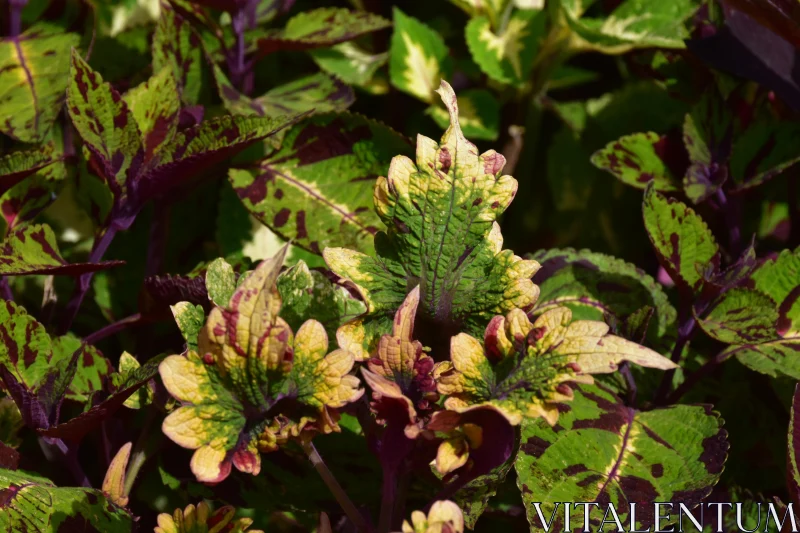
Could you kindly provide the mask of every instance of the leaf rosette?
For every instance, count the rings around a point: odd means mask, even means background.
[[[486,329],[483,343],[464,332],[451,339],[451,360],[438,363],[434,371],[439,393],[446,396],[445,407],[458,412],[466,412],[478,406],[491,405],[503,413],[514,426],[526,418],[543,418],[553,426],[559,418],[557,404],[572,399],[573,391],[569,383],[592,383],[591,374],[614,372],[624,360],[643,366],[661,369],[676,368],[674,363],[656,352],[620,337],[608,334],[609,326],[603,322],[587,320],[572,320],[572,311],[565,307],[557,307],[542,314],[532,323],[523,311],[516,309],[506,315],[493,317]]]
[[[526,309],[534,304],[540,291],[530,279],[540,266],[536,261],[523,259],[502,248],[503,239],[496,219],[510,204],[518,187],[514,177],[501,174],[506,159],[492,149],[479,155],[477,149],[462,133],[456,96],[448,83],[442,81],[439,91],[452,122],[439,143],[420,134],[417,139],[416,164],[409,157],[397,156],[392,160],[387,177],[378,178],[374,194],[375,209],[388,229],[375,236],[376,257],[343,248],[327,248],[323,254],[330,270],[356,285],[369,309],[364,316],[343,326],[337,333],[338,345],[352,352],[361,361],[368,359],[382,335],[390,331],[393,314],[413,287],[420,286],[420,307],[418,315],[425,327],[445,335],[465,330],[479,335],[492,316],[518,308]]]
[[[285,247],[274,257],[264,261],[238,285],[225,306],[214,306],[199,334],[198,351],[188,350],[185,354],[169,356],[159,367],[165,387],[182,405],[165,419],[162,429],[165,434],[179,445],[195,450],[190,466],[200,482],[218,483],[228,476],[232,466],[243,472],[258,474],[260,470],[260,452],[272,452],[291,438],[309,438],[317,432],[328,433],[339,430],[337,409],[359,398],[363,393],[357,377],[348,374],[354,365],[353,355],[343,349],[328,353],[328,338],[321,323],[308,319],[294,335],[288,324],[279,316],[281,301],[276,282],[286,251]]]

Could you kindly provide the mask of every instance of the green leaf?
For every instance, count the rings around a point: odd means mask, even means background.
[[[496,81],[519,86],[528,80],[539,46],[539,41],[544,37],[547,19],[547,11],[529,10],[515,10],[499,34],[494,32],[489,17],[473,17],[466,26],[466,41],[472,56],[483,72]]]
[[[179,302],[170,308],[180,331],[187,344],[189,349],[196,350],[197,346],[198,335],[205,321],[205,314],[202,306],[194,305],[189,302]]]
[[[353,298],[345,288],[331,283],[323,274],[316,270],[310,270],[304,261],[300,260],[296,265],[281,273],[276,282],[282,301],[281,316],[293,330],[299,328],[305,320],[312,319],[318,321],[324,326],[329,337],[334,337],[338,326],[364,313],[366,309],[362,302]]]
[[[113,190],[125,189],[127,181],[135,177],[139,170],[144,152],[140,133],[135,120],[127,105],[118,92],[108,84],[73,50],[70,82],[67,88],[67,107],[74,126],[102,170],[103,177],[108,180],[109,187]]]
[[[0,118],[0,131],[17,140],[28,143],[37,143],[42,141],[52,126],[64,101],[64,92],[67,86],[69,66],[68,55],[71,48],[78,45],[80,37],[73,33],[56,33],[56,27],[41,23],[35,25],[19,36],[0,41]]]
[[[137,373],[141,371],[141,365],[135,357],[126,351],[120,355],[118,372],[116,378],[119,385],[123,384],[136,377]],[[124,401],[123,405],[131,409],[140,409],[152,403],[154,395],[152,388],[149,386],[145,386],[139,389]]]
[[[391,83],[400,90],[428,103],[433,102],[435,93],[441,79],[449,73],[448,49],[442,37],[435,31],[415,18],[406,15],[396,6],[393,11],[394,15],[394,30],[391,40],[389,63]]]
[[[800,134],[800,125],[792,121],[776,121],[772,115],[759,117],[744,130],[735,140],[731,151],[729,167],[730,175],[737,191],[745,190],[760,185],[775,176],[780,174],[800,161],[795,140]]]
[[[55,236],[51,228],[46,225],[29,225],[18,229],[9,234],[0,247],[0,275],[6,275],[10,276],[35,274],[62,275],[74,275],[106,269],[123,263],[119,261],[107,261],[96,263],[68,263],[60,254]]]
[[[681,291],[690,293],[697,290],[703,283],[702,273],[711,266],[715,272],[720,264],[720,251],[713,235],[704,221],[695,211],[679,201],[667,198],[650,188],[645,195],[643,206],[644,224],[650,240],[662,265]]]
[[[282,49],[295,50],[303,50],[330,46],[357,38],[362,35],[386,28],[390,26],[389,21],[377,15],[364,11],[353,11],[345,8],[325,7],[297,14],[288,21],[283,31],[276,32],[258,40],[257,44],[262,54]]]
[[[51,164],[54,163],[53,152],[53,146],[49,145],[45,145],[37,149],[24,151],[13,152],[0,157],[0,194],[6,193],[25,179]]]
[[[741,288],[733,288],[724,293],[720,302],[704,317],[697,322],[706,334],[719,341],[728,344],[741,344],[757,342],[775,338],[778,316],[777,305],[769,296],[757,290]]]
[[[488,506],[489,500],[495,496],[500,486],[504,483],[516,460],[518,448],[515,448],[515,453],[504,463],[494,469],[489,473],[478,477],[468,483],[454,494],[453,498],[463,512],[465,525],[470,529],[474,529],[477,522]]]
[[[791,331],[800,333],[800,247],[793,251],[783,250],[778,257],[764,262],[750,275],[756,289],[766,294],[777,303],[779,313],[777,325],[778,335],[785,335]]]
[[[125,100],[142,136],[145,162],[149,160],[174,138],[178,124],[177,120],[181,105],[173,72],[169,67],[164,67],[147,81],[132,89],[124,96]]]
[[[683,180],[686,195],[696,204],[705,200],[715,193],[727,179],[727,168],[725,164],[730,151],[730,145],[733,128],[733,118],[724,101],[715,93],[709,93],[686,115],[683,127],[683,138],[689,157],[689,167]]]
[[[788,471],[788,477],[787,484],[792,500],[796,503],[800,498],[800,466],[798,463],[798,453],[800,450],[800,419],[797,415],[800,410],[800,383],[795,388],[790,413],[790,420],[788,430],[787,463]]]
[[[219,258],[211,262],[207,267],[205,279],[206,288],[208,292],[210,300],[216,305],[222,307],[227,306],[236,288],[236,275],[232,266],[223,259]]]
[[[179,88],[182,102],[187,105],[194,105],[199,104],[208,80],[208,75],[201,38],[186,20],[178,14],[168,4],[162,4],[160,14],[152,42],[153,72],[160,72],[165,68],[170,69]]]
[[[19,430],[21,430],[24,425],[19,409],[13,400],[9,397],[0,398],[0,442],[12,448],[17,448],[22,442],[18,435]]]
[[[719,357],[723,360],[734,356],[743,364],[752,370],[756,371],[771,377],[788,377],[795,380],[800,380],[800,359],[798,355],[800,351],[800,334],[791,332],[782,337],[777,337],[763,342],[734,345],[727,348]]]
[[[246,208],[259,220],[285,239],[317,254],[328,246],[343,246],[368,253],[373,251],[372,238],[380,226],[379,218],[372,209],[375,178],[386,174],[392,155],[410,153],[410,146],[404,138],[384,125],[356,115],[343,114],[313,117],[287,130],[280,149],[273,152],[254,169],[230,169],[229,174],[230,181]]]
[[[327,48],[310,51],[311,57],[321,69],[337,77],[345,83],[353,85],[366,85],[374,76],[376,71],[388,61],[389,52],[372,54],[363,50],[350,41]]]
[[[274,88],[259,98],[252,99],[237,91],[225,76],[219,67],[215,67],[214,72],[224,105],[231,113],[241,115],[251,115],[273,117],[302,112],[311,111],[321,113],[344,111],[355,101],[352,89],[336,78],[323,73],[314,74]]]
[[[559,0],[561,10],[571,28],[580,39],[577,47],[609,54],[622,54],[637,48],[684,48],[684,40],[690,37],[685,24],[700,5],[696,0],[677,0],[670,2],[663,2],[659,0],[624,0],[611,14],[604,18],[584,16],[588,8],[595,2],[591,0]]]
[[[571,311],[565,307],[557,307],[544,313],[531,323],[523,311],[515,309],[506,316],[496,316],[487,326],[483,342],[464,333],[457,334],[451,341],[451,360],[439,364],[434,371],[439,393],[451,396],[445,400],[445,408],[456,410],[488,403],[501,411],[512,424],[519,424],[523,419],[543,417],[552,426],[559,420],[558,402],[572,399],[572,390],[566,382],[593,383],[591,375],[615,372],[624,360],[641,366],[666,370],[677,367],[668,358],[628,340],[609,334],[609,326],[601,321],[573,320]]]
[[[60,531],[88,531],[92,529],[109,533],[129,533],[134,526],[133,518],[127,510],[115,504],[99,490],[89,488],[67,487],[57,487],[47,479],[20,471],[0,469],[0,490],[5,500],[0,516],[0,529],[7,531],[34,531],[44,533],[56,533]]]
[[[566,306],[572,311],[576,319],[603,320],[608,313],[618,321],[623,321],[644,306],[655,308],[656,329],[658,337],[663,337],[676,319],[677,313],[669,301],[661,285],[650,276],[634,265],[610,256],[585,250],[553,249],[532,254],[531,258],[539,262],[541,267],[532,280],[540,286],[540,296],[532,313],[538,314],[556,306]]]
[[[618,398],[602,387],[584,385],[575,391],[575,397],[559,418],[558,426],[552,428],[541,420],[523,423],[521,451],[515,466],[529,522],[532,528],[542,527],[541,520],[549,521],[557,502],[607,502],[615,506],[620,519],[626,524],[630,522],[628,501],[646,506],[656,502],[684,503],[690,510],[708,495],[722,472],[728,449],[727,434],[722,428],[723,421],[707,406],[678,405],[662,409],[640,412],[625,406]],[[604,505],[590,513],[591,524],[596,527],[603,515]],[[638,514],[637,526],[648,527],[653,521]],[[534,507],[535,502],[541,503],[541,519]],[[554,516],[563,516],[563,507]],[[556,525],[554,531],[563,527]]]
[[[680,180],[673,174],[659,154],[657,146],[661,138],[658,134],[651,132],[627,135],[610,143],[592,155],[591,161],[597,168],[607,171],[624,183],[640,189],[645,189],[648,183],[653,182],[655,189],[660,192],[669,192],[681,190]]]
[[[500,116],[500,105],[497,99],[488,91],[481,89],[463,91],[459,97],[460,123],[465,136],[479,139],[496,140],[499,134]],[[432,105],[426,112],[432,117],[439,127],[446,129],[449,125],[449,117],[446,108]]]
[[[407,156],[397,156],[392,161],[387,178],[379,178],[374,193],[376,211],[388,229],[376,235],[377,258],[349,249],[328,247],[323,254],[330,269],[358,287],[368,307],[368,315],[341,327],[337,335],[340,346],[354,353],[359,360],[366,359],[381,335],[390,331],[394,313],[411,288],[419,283],[421,291],[420,316],[450,331],[457,327],[479,336],[492,316],[518,307],[529,308],[536,300],[538,289],[529,279],[539,267],[536,261],[524,261],[509,250],[502,250],[502,236],[496,219],[510,205],[518,184],[511,176],[501,174],[506,159],[492,149],[478,156],[477,148],[465,138],[460,128],[456,97],[449,85],[443,81],[439,92],[450,113],[451,124],[439,144],[427,137],[418,136],[416,164]]]
[[[71,334],[53,338],[52,342],[53,360],[69,360],[76,351],[80,351],[77,361],[75,373],[66,392],[66,398],[77,402],[86,403],[91,399],[92,394],[103,389],[104,382],[111,373],[113,369],[110,363],[97,348],[82,343],[80,339]]]

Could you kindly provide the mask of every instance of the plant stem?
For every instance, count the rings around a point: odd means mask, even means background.
[[[10,287],[9,282],[7,277],[0,277],[0,297],[7,301],[14,301],[14,297]]]
[[[171,204],[162,199],[157,199],[154,203],[154,213],[150,229],[149,239],[145,267],[145,277],[156,275],[162,270],[168,239]]]
[[[405,510],[407,495],[410,483],[410,470],[406,467],[401,475],[399,481],[393,508],[393,519],[391,525],[392,529],[399,530],[400,523],[405,515]]]
[[[110,324],[85,337],[84,340],[87,344],[93,344],[114,334],[140,322],[142,318],[141,314],[137,313]]]
[[[75,480],[80,486],[89,488],[92,486],[90,481],[77,460],[77,449],[69,446],[60,438],[44,438],[43,441],[52,446],[59,451],[66,466]]]
[[[627,387],[627,400],[629,405],[634,407],[636,399],[638,390],[637,385],[627,362],[623,362],[620,366],[619,370],[623,376],[626,381]]]
[[[22,25],[21,24],[21,19],[22,11],[28,0],[9,0],[9,25],[8,29],[10,38],[16,38],[21,32]]]
[[[666,404],[672,404],[677,403],[682,397],[702,379],[711,374],[727,357],[721,357],[721,352],[705,363],[693,373],[687,376],[683,383],[671,394],[667,397]]]
[[[394,508],[397,484],[396,472],[388,468],[384,464],[383,473],[383,478],[381,504],[378,526],[378,533],[389,533],[391,526],[393,512]]]
[[[93,273],[89,272],[81,275],[78,279],[72,296],[67,305],[64,318],[61,327],[61,334],[66,334],[69,330],[76,316],[84,298],[90,286]],[[109,227],[96,239],[91,253],[88,259],[88,263],[95,263],[100,261],[116,235],[117,230],[113,227]]]
[[[730,203],[721,186],[717,191],[716,195],[720,208],[724,213],[726,224],[728,231],[728,240],[729,252],[733,257],[737,257],[741,252],[741,233],[740,220],[738,214],[738,208],[732,200]]]
[[[365,533],[372,533],[372,527],[368,524],[340,485],[319,454],[311,440],[303,442],[303,447],[307,454],[312,464],[339,504],[347,516],[360,532]]]
[[[152,424],[155,418],[155,410],[151,408],[148,413],[141,432],[134,447],[125,475],[125,482],[123,490],[123,496],[128,497],[138,474],[148,457],[146,448],[147,440],[149,437]]]
[[[672,352],[671,359],[676,365],[680,360],[681,356],[685,347],[691,338],[693,334],[696,323],[695,319],[691,311],[691,305],[684,304],[679,315],[679,320],[678,337]],[[655,396],[655,403],[659,404],[662,403],[670,391],[671,385],[675,370],[667,370],[664,375]]]

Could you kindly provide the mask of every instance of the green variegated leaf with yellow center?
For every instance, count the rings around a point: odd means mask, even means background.
[[[64,101],[64,94],[68,81],[70,49],[80,43],[80,35],[73,33],[64,33],[61,29],[46,23],[38,23],[17,37],[11,37],[0,41],[0,123],[0,131],[17,140],[28,143],[42,142],[52,126]]]
[[[337,333],[338,344],[363,360],[374,350],[381,335],[389,332],[395,311],[412,287],[420,285],[420,319],[444,332],[464,330],[480,335],[491,317],[517,307],[528,308],[535,302],[539,291],[530,278],[537,271],[538,263],[522,259],[502,247],[502,236],[496,220],[512,200],[517,188],[516,179],[501,173],[506,158],[492,150],[479,155],[476,146],[467,140],[461,131],[456,97],[449,84],[443,81],[439,92],[449,112],[451,124],[439,143],[420,135],[417,140],[416,164],[409,157],[397,156],[392,161],[387,178],[379,177],[374,194],[376,211],[388,229],[375,237],[376,257],[343,248],[328,248],[324,253],[327,264],[337,275],[354,283],[360,290],[368,307],[367,315],[343,326]]]
[[[167,357],[159,367],[164,386],[182,405],[164,420],[162,431],[177,444],[195,451],[190,466],[197,479],[204,482],[219,482],[226,478],[234,465],[240,471],[256,474],[260,471],[260,452],[274,451],[289,438],[306,438],[314,432],[338,431],[336,409],[360,397],[359,380],[349,374],[354,362],[353,356],[342,349],[327,354],[328,339],[323,326],[314,320],[305,321],[294,336],[289,326],[278,314],[281,308],[281,298],[275,285],[287,250],[285,246],[277,256],[263,262],[241,282],[225,305],[213,308],[199,336],[198,350]]]
[[[621,522],[644,532],[653,524],[652,502],[671,502],[677,507],[679,502],[691,510],[709,494],[721,475],[729,446],[722,419],[707,405],[681,405],[641,412],[627,406],[611,392],[600,386],[581,385],[574,393],[573,401],[562,405],[558,425],[553,427],[541,420],[523,422],[520,453],[515,464],[520,489],[532,530],[550,526],[552,532],[564,529],[564,502],[607,502],[593,508],[587,507],[591,530],[596,530],[604,516],[606,503],[613,504]],[[630,503],[636,503],[636,521],[632,520]],[[609,515],[605,528],[615,522]]]
[[[476,17],[470,20],[466,28],[466,41],[474,60],[487,75],[498,82],[516,85],[522,85],[529,77],[538,48],[539,41],[545,34],[546,12],[535,10],[515,10],[500,33],[493,31],[489,17]]]
[[[425,102],[433,102],[436,90],[442,78],[449,74],[450,64],[447,47],[442,38],[437,32],[415,18],[405,15],[399,8],[394,7],[394,32],[392,36],[389,61],[391,83],[397,88]]]
[[[501,410],[513,424],[519,424],[525,418],[543,418],[553,426],[559,418],[557,403],[572,399],[572,390],[566,382],[592,383],[591,375],[614,372],[623,361],[664,370],[677,367],[669,359],[649,349],[622,338],[608,334],[609,328],[604,322],[585,320],[572,320],[572,313],[567,307],[558,307],[545,312],[532,323],[520,309],[512,310],[506,317],[496,316],[487,326],[483,343],[463,332],[452,339],[450,361],[439,363],[434,371],[440,393],[447,396],[444,406],[454,410],[465,410],[477,405],[489,404]]]

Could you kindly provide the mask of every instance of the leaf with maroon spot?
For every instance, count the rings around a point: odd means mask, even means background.
[[[180,92],[181,100],[185,105],[195,105],[199,103],[208,83],[209,75],[201,37],[192,27],[186,19],[180,15],[168,4],[162,2],[161,11],[152,40],[153,72],[159,72],[165,67],[171,70]]]
[[[60,438],[79,442],[86,434],[95,429],[106,419],[112,415],[124,404],[127,399],[145,385],[158,374],[158,366],[165,356],[161,355],[149,360],[140,367],[126,374],[122,382],[111,386],[111,392],[103,399],[95,399],[96,403],[89,409],[76,417],[45,429],[38,430],[39,435]]]
[[[677,315],[661,285],[641,269],[632,264],[611,256],[586,250],[578,251],[569,248],[540,251],[530,256],[541,264],[540,270],[534,275],[533,280],[540,288],[540,295],[532,313],[537,315],[555,306],[566,306],[572,311],[575,319],[604,320],[609,314],[621,322],[645,305],[654,308],[655,333],[658,338],[664,337],[673,326]]]
[[[652,132],[630,134],[608,144],[603,148],[594,153],[591,158],[592,164],[602,170],[606,170],[624,183],[643,190],[651,181],[659,192],[669,192],[681,190],[680,176],[676,176],[661,153],[669,139]]]
[[[460,127],[458,104],[452,87],[443,80],[438,92],[450,116],[450,125],[439,142],[421,135],[417,137],[416,162],[404,155],[393,157],[387,177],[378,178],[373,191],[375,210],[387,229],[374,237],[376,257],[348,248],[326,248],[324,257],[330,269],[358,287],[368,307],[367,315],[341,327],[336,337],[340,345],[362,359],[368,358],[382,335],[390,332],[394,313],[413,286],[420,285],[421,297],[419,309],[420,322],[435,331],[442,340],[459,331],[480,335],[493,316],[517,308],[530,309],[538,297],[539,289],[530,279],[540,266],[535,261],[522,259],[503,247],[503,238],[497,219],[512,201],[517,189],[517,180],[502,173],[506,158],[492,149],[480,154],[477,147],[465,137]],[[435,350],[447,350],[446,345],[431,347]]]
[[[67,89],[67,107],[73,123],[91,154],[91,162],[94,169],[106,182],[114,194],[117,203],[123,203],[128,193],[127,186],[139,173],[144,157],[141,135],[134,117],[120,94],[107,83],[73,49],[70,82]]]
[[[284,29],[270,32],[265,36],[258,39],[256,44],[260,53],[265,54],[280,50],[305,50],[317,48],[323,48],[354,39],[362,35],[387,28],[391,25],[390,21],[367,11],[354,11],[343,8],[326,7],[300,13],[288,21]]]
[[[56,161],[53,156],[55,148],[51,145],[45,145],[37,149],[14,152],[8,154],[0,157],[0,194],[4,194],[25,179]]]
[[[717,242],[704,220],[694,210],[677,200],[667,198],[649,187],[643,201],[643,216],[646,231],[661,264],[676,284],[679,290],[687,296],[689,302],[693,297],[693,293],[703,285],[703,277],[700,273],[708,270],[717,271],[720,263],[720,252]]]
[[[727,180],[728,176],[727,162],[731,152],[732,139],[734,132],[733,116],[727,107],[726,103],[715,90],[706,93],[699,103],[692,108],[685,118],[683,128],[684,144],[689,155],[689,167],[683,178],[684,192],[696,204],[705,200],[715,193]]]
[[[648,527],[654,522],[652,502],[682,503],[692,509],[709,494],[721,475],[729,446],[720,416],[705,405],[679,405],[643,412],[628,407],[608,390],[600,386],[582,385],[575,390],[573,399],[560,414],[558,426],[552,427],[542,420],[523,422],[520,453],[515,465],[529,522],[532,528],[542,527],[540,519],[549,520],[556,502],[599,502],[600,510],[595,508],[589,516],[593,527],[598,526],[608,503],[614,504],[622,523],[630,523],[629,503],[637,503],[636,522],[640,529]],[[541,502],[541,519],[533,506],[533,502]],[[563,507],[558,512],[563,517]]]
[[[693,307],[693,312],[700,326],[707,335],[721,342],[728,344],[741,344],[757,342],[772,339],[777,336],[776,330],[778,319],[778,307],[774,300],[764,293],[755,289],[739,288],[733,288],[725,293],[717,304],[706,314],[701,319]]]
[[[282,146],[260,162],[255,169],[230,169],[229,178],[244,206],[259,220],[285,239],[317,254],[327,247],[340,246],[367,253],[373,252],[373,237],[382,223],[373,208],[373,192],[377,177],[387,173],[392,156],[411,153],[411,145],[404,137],[382,124],[357,115],[344,114],[315,116],[289,129],[284,136]]]
[[[134,529],[134,517],[124,508],[116,504],[100,490],[80,487],[57,487],[50,480],[28,472],[0,469],[0,530],[10,532],[59,533],[80,532],[127,533]]]
[[[342,112],[354,102],[355,98],[352,88],[333,76],[323,73],[313,74],[279,86],[272,89],[260,97],[252,99],[236,90],[219,67],[215,67],[214,72],[221,99],[230,113],[238,115],[249,115],[273,117],[302,112],[311,111],[315,113]]]
[[[107,261],[96,263],[68,263],[60,254],[55,236],[51,228],[46,225],[30,225],[14,230],[0,245],[0,274],[9,276],[39,274],[76,276],[88,272],[93,272],[124,264],[124,261]]]
[[[144,163],[147,164],[165,146],[171,142],[176,133],[178,125],[178,117],[181,106],[173,73],[169,67],[165,67],[145,82],[127,92],[124,98],[138,126],[142,137],[144,152]]]
[[[69,78],[69,50],[80,43],[80,36],[74,33],[63,33],[62,29],[47,23],[37,23],[19,36],[0,40],[0,127],[1,132],[21,142],[32,143],[42,142],[53,125],[64,101],[64,94]]]

